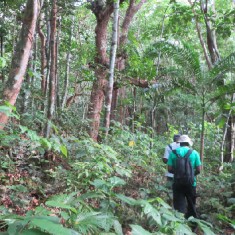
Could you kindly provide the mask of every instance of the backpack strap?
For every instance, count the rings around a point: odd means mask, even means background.
[[[189,149],[187,153],[186,153],[184,157],[187,158],[189,157],[193,150],[191,149]]]
[[[185,167],[185,172],[188,171],[186,170],[188,161],[189,161],[189,157],[193,150],[191,149],[189,149],[187,153],[186,153],[184,157],[186,162]],[[190,166],[191,167],[191,163]],[[192,169],[193,168],[191,168],[191,169]]]
[[[171,151],[178,157],[180,157],[178,153],[176,151],[176,149]]]
[[[190,148],[184,156],[186,158],[188,158],[192,152],[194,150],[191,149]],[[177,157],[181,157],[180,156],[176,151],[177,150],[172,150],[172,151]]]
[[[169,143],[168,147],[172,150],[172,147]]]

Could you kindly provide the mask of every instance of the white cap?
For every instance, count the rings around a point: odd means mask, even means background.
[[[186,143],[184,142],[189,143],[190,146],[194,145],[193,144],[192,140],[187,136],[189,135],[181,135],[178,141],[180,143]]]

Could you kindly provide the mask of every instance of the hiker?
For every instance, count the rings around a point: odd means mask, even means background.
[[[170,154],[172,150],[174,150],[179,147],[180,147],[180,145],[178,141],[180,136],[180,134],[175,134],[173,137],[173,143],[170,144],[165,147],[165,152],[163,158],[163,162],[167,164],[168,159]],[[168,189],[172,189],[173,181],[173,176],[175,176],[171,173],[167,171],[165,175],[167,178],[167,182],[166,186]]]
[[[174,209],[182,213],[184,213],[186,218],[188,218],[191,216],[197,218],[196,207],[196,175],[200,173],[201,167],[201,163],[199,153],[195,150],[189,149],[193,144],[190,138],[186,135],[181,135],[178,141],[180,143],[180,147],[175,150],[171,152],[167,163],[169,172],[174,173],[173,190],[173,201]],[[186,200],[187,202],[187,212],[186,209]]]

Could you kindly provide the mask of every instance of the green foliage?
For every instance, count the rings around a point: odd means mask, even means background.
[[[221,214],[218,214],[217,218],[222,221],[229,225],[234,229],[235,229],[235,220],[230,219],[226,216]]]
[[[188,37],[190,34],[192,30],[192,28],[193,14],[191,9],[188,5],[184,5],[176,2],[171,4],[171,9],[170,7],[171,13],[169,17],[169,18],[166,23],[168,23],[166,25],[165,34],[170,36],[173,35],[175,36],[173,37],[178,37],[180,38],[184,36]],[[182,30],[182,25],[184,25],[184,30]]]
[[[6,65],[6,59],[5,61],[4,57],[0,57],[0,69],[4,68]]]
[[[200,228],[207,234],[210,235],[214,234],[211,229],[212,225],[211,225],[200,220],[193,219],[189,218],[189,220],[185,220],[183,216],[179,213],[172,211],[170,206],[166,204],[163,200],[159,198],[146,200],[134,200],[133,198],[129,198],[122,195],[118,195],[118,198],[131,205],[136,206],[141,206],[144,214],[150,219],[149,221],[152,226],[154,225],[154,231],[157,235],[159,231],[162,234],[173,234],[178,233],[189,234],[187,235],[193,234],[189,226],[193,222],[197,223]],[[141,234],[138,232],[143,232],[143,234],[152,234],[147,231],[140,227],[141,226],[132,225],[133,231],[134,229],[134,234]]]
[[[145,229],[138,225],[131,225],[132,230],[132,234],[135,235],[150,235],[153,234],[149,232],[145,230]]]
[[[53,135],[50,139],[39,136],[36,131],[31,130],[24,126],[19,125],[21,135],[22,134],[26,134],[29,139],[35,144],[34,147],[37,148],[41,148],[46,150],[50,150],[57,151],[61,153],[66,157],[68,156],[67,150],[66,146],[62,143],[60,142],[64,141],[58,136]]]
[[[73,139],[68,139],[66,144],[68,150],[68,154],[71,158],[72,163],[73,167],[72,171],[66,176],[67,180],[67,186],[78,189],[85,187],[86,188],[90,187],[90,183],[96,180],[102,180],[107,178],[116,173],[122,176],[130,176],[130,170],[126,169],[126,166],[122,164],[117,152],[109,146],[102,144],[96,143],[89,139],[79,140],[75,138]]]
[[[16,107],[12,105],[8,102],[5,101],[4,105],[1,105],[0,108],[0,112],[4,113],[9,117],[13,117],[17,119],[21,118],[20,117],[16,110]]]
[[[41,207],[37,208],[34,213],[14,222],[13,231],[17,225],[26,233],[50,234],[51,230],[58,231],[64,231],[69,228],[75,230],[79,234],[100,234],[111,233],[122,234],[121,224],[125,226],[132,224],[133,234],[141,231],[152,234],[172,234],[182,231],[186,234],[193,234],[190,228],[192,221],[185,220],[181,214],[177,213],[158,196],[162,195],[166,200],[163,184],[164,168],[161,159],[166,142],[170,141],[173,134],[178,132],[177,127],[171,126],[168,135],[151,139],[149,135],[137,130],[133,134],[127,127],[123,128],[116,123],[112,130],[112,134],[108,140],[109,145],[95,143],[89,139],[64,138],[60,137],[60,143],[66,146],[69,158],[65,159],[71,164],[72,169],[64,170],[60,167],[53,168],[53,178],[59,182],[67,182],[66,193],[49,198],[46,203],[46,209]],[[231,166],[227,165],[220,180],[206,176],[200,176],[198,192],[204,188],[209,189],[200,195],[208,199],[200,203],[200,212],[205,215],[208,209],[213,217],[208,215],[208,221],[215,223],[219,219],[225,224],[232,226],[231,216],[232,206],[226,206],[227,199],[231,199],[232,195],[228,193],[228,180],[231,176]],[[18,194],[26,194],[32,189],[27,185],[23,187],[16,183],[8,187],[11,192],[13,202],[24,207],[28,204],[19,202]],[[215,137],[217,128],[209,123],[206,126],[207,139],[205,143],[207,147],[208,155],[212,151],[209,147],[221,137]],[[204,167],[210,175],[216,167],[216,158],[207,156],[209,161],[205,161]],[[27,128],[21,126],[20,130],[30,138],[28,143],[38,142],[38,137]],[[209,224],[205,223],[201,220],[194,221],[205,234],[213,234]],[[191,123],[190,134],[194,139],[195,145],[197,145],[199,127]],[[58,218],[57,221],[62,220],[65,227],[52,221],[48,222],[51,212]],[[223,221],[217,217],[221,212],[225,216]],[[210,195],[217,186],[218,195]],[[21,179],[22,185],[30,180]],[[24,227],[26,220],[31,222]],[[133,189],[136,196],[132,198]],[[42,222],[46,227],[42,229]],[[52,139],[59,138],[53,135]],[[37,182],[44,187],[41,181]],[[47,216],[41,218],[34,216]],[[157,171],[159,175],[153,174]]]
[[[39,235],[49,234],[54,235],[66,235],[64,234],[72,235],[80,235],[75,230],[69,229],[62,226],[58,217],[53,216],[49,216],[33,215],[29,213],[25,216],[19,216],[11,214],[4,214],[0,216],[2,223],[3,227],[7,226],[7,234],[10,235],[26,234]]]
[[[49,206],[59,208],[63,210],[60,214],[70,227],[72,227],[82,234],[99,234],[102,230],[107,232],[111,231],[112,226],[118,235],[122,234],[120,227],[120,225],[116,219],[111,213],[107,213],[97,212],[92,209],[92,207],[88,206],[85,200],[94,196],[98,196],[96,194],[88,196],[88,194],[79,196],[80,197],[75,197],[77,193],[73,193],[68,195],[63,194],[63,195],[54,196],[51,200],[46,203]]]

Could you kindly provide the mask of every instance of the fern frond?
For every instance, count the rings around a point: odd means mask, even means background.
[[[214,78],[216,80],[220,79],[225,74],[228,72],[235,72],[235,53],[233,52],[228,56],[222,60],[221,60],[214,66],[210,72],[210,76]]]
[[[159,41],[151,46],[151,47],[147,49],[146,54],[146,56],[150,56],[152,58],[157,58],[158,55],[165,56],[172,58],[175,62],[178,66],[179,65],[186,70],[189,75],[200,78],[201,76],[201,67],[199,58],[199,54],[195,51],[193,47],[188,44],[184,43],[177,42],[163,41]]]

